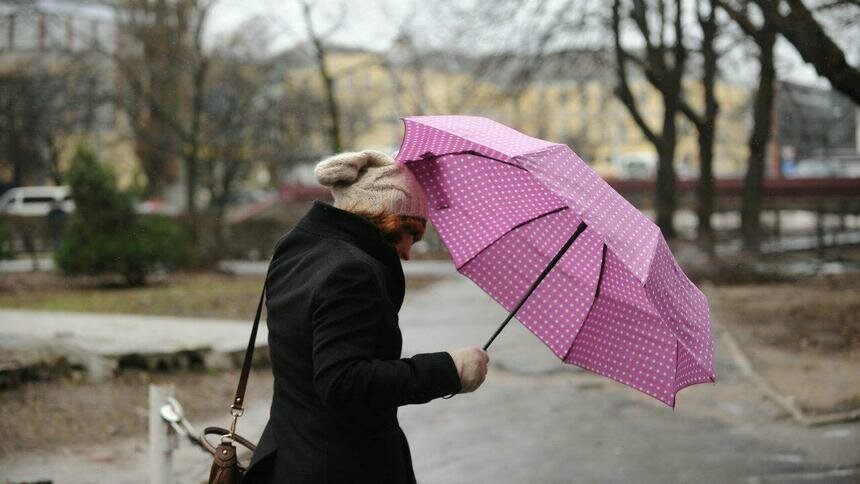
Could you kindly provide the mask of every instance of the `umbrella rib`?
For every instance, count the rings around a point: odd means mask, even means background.
[[[526,301],[561,258],[567,250],[586,228],[587,224],[583,221],[578,226],[576,230],[553,258],[517,304],[499,326],[484,346],[483,349],[486,351],[495,339]]]
[[[474,150],[466,150],[457,152],[445,153],[441,155],[436,155],[431,152],[424,153],[421,157],[422,160],[436,158],[440,158],[444,156],[461,155],[472,155],[496,161],[510,166],[524,171],[528,171],[527,169],[514,163],[484,154]]]
[[[590,315],[599,296],[604,273],[607,249],[607,245],[604,243],[602,247],[602,252],[601,261],[598,278],[595,291],[595,294],[591,304],[583,320],[583,326]],[[581,333],[581,327],[580,330],[571,342],[571,343],[562,361],[566,361],[570,354],[574,345],[576,338]]]
[[[509,229],[503,234],[491,242],[486,246],[482,248],[476,253],[455,267],[458,271],[476,258],[493,245],[503,238],[517,229],[527,224],[533,223],[537,220],[550,215],[555,214],[564,210],[569,210],[568,206],[562,206],[547,212],[540,214],[533,218],[521,222]]]

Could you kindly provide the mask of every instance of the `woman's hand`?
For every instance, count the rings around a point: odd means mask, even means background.
[[[487,372],[487,367],[489,359],[487,352],[477,347],[468,347],[455,350],[449,352],[454,362],[460,378],[461,385],[461,389],[459,393],[468,393],[474,391],[484,382]]]

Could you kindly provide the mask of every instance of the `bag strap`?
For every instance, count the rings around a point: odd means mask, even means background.
[[[252,362],[258,328],[266,292],[266,278],[264,282],[250,337],[245,354],[242,368],[238,385],[234,399],[231,405],[231,414],[235,417],[241,416],[244,411],[244,397]]]

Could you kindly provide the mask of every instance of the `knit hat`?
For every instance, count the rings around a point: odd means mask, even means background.
[[[372,213],[384,210],[400,215],[427,218],[427,202],[424,192],[412,173],[403,164],[395,162],[393,158],[379,151],[367,150],[359,152],[344,152],[325,159],[316,165],[314,172],[320,184],[330,187],[334,198],[334,206],[348,211],[364,211]]]

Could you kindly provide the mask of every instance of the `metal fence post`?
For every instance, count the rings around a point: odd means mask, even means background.
[[[161,417],[160,409],[166,402],[168,398],[174,396],[175,391],[172,385],[161,386],[157,385],[149,385],[149,450],[150,454],[149,463],[149,484],[170,484],[172,473],[172,453],[174,446],[171,440],[171,426]]]

